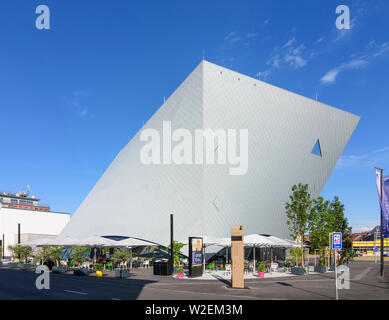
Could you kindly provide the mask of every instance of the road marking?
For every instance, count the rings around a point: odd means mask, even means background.
[[[112,298],[112,300],[120,300],[122,299],[116,298]]]
[[[87,295],[88,293],[76,291],[68,290],[64,290],[65,292],[77,294],[83,295]]]
[[[354,278],[350,280],[354,281],[358,281],[363,279],[362,278],[366,276],[372,268],[373,267],[369,267],[363,271],[358,275]]]

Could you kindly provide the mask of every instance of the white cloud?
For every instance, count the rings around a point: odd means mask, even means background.
[[[279,54],[277,54],[275,55],[269,59],[266,63],[267,65],[271,65],[272,67],[279,68],[280,66],[281,59]]]
[[[359,69],[364,68],[368,65],[368,61],[363,57],[359,57],[361,58],[356,58],[349,61],[343,63],[339,66],[335,68],[329,70],[321,79],[321,83],[324,84],[332,84],[336,82],[336,79],[340,72],[347,70],[355,70]]]
[[[314,43],[314,45],[320,44],[320,43],[324,41],[325,38],[323,37],[321,37],[317,39]]]
[[[229,33],[225,36],[224,41],[225,39],[225,41],[230,43],[232,44],[240,40],[240,38],[241,37],[237,36],[237,32],[235,31],[233,31]]]
[[[74,114],[83,119],[89,118],[90,114],[87,108],[82,104],[81,100],[82,100],[90,95],[86,92],[82,91],[74,91],[70,99],[66,99],[66,103],[69,107],[73,109]]]
[[[381,56],[387,53],[389,53],[389,42],[386,42],[382,44],[379,48],[373,55],[375,57]]]
[[[331,84],[335,82],[336,80],[336,78],[340,71],[338,68],[337,68],[329,70],[321,79],[321,82],[324,84]]]
[[[389,159],[389,146],[386,146],[379,149],[371,151],[358,155],[354,155],[342,156],[337,163],[336,168],[339,169],[349,167],[369,167],[373,168],[373,167],[381,164]]]
[[[260,80],[264,81],[268,80],[269,76],[270,76],[271,72],[270,70],[264,70],[266,71],[259,72],[256,74],[254,75]]]
[[[293,38],[288,41],[288,42],[283,45],[283,48],[286,48],[291,46],[295,41],[295,37],[293,37]]]

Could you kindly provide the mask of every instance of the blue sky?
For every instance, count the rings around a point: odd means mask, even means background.
[[[318,0],[214,1],[49,1],[3,0],[0,24],[0,94],[2,150],[1,154],[0,189],[13,193],[30,183],[32,193],[51,205],[53,210],[73,213],[117,154],[147,120],[201,60],[204,51],[207,60],[263,80],[313,99],[317,93],[320,101],[361,116],[361,121],[322,193],[323,197],[332,198],[337,194],[345,204],[347,216],[356,230],[371,227],[378,223],[379,211],[373,166],[378,166],[389,169],[389,134],[385,124],[389,115],[388,95],[389,43],[389,4],[388,0],[344,1]],[[335,27],[336,7],[341,4],[349,5],[351,12],[351,29],[340,31]],[[35,8],[41,4],[48,5],[51,15],[51,30],[38,30],[35,26]]]

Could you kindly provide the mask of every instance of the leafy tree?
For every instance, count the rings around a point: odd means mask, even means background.
[[[309,223],[311,247],[314,249],[320,249],[320,257],[319,264],[323,267],[325,264],[325,256],[326,248],[329,244],[329,233],[332,232],[333,224],[333,219],[331,211],[330,202],[322,197],[318,197],[314,201]]]
[[[8,248],[11,252],[12,259],[15,260],[20,257],[20,261],[18,262],[22,262],[27,263],[27,259],[32,253],[32,249],[30,246],[26,246],[18,244],[17,244],[13,246],[9,244]]]
[[[290,196],[290,202],[286,203],[285,207],[286,211],[287,219],[287,224],[291,233],[290,236],[295,239],[299,239],[301,246],[301,251],[303,251],[304,245],[304,238],[307,233],[309,229],[309,222],[311,211],[312,205],[312,201],[310,193],[308,191],[308,185],[299,183],[300,184],[292,186],[292,193]],[[304,256],[302,253],[301,258],[303,268],[304,266]]]
[[[43,245],[38,251],[36,255],[36,256],[41,262],[41,264],[43,264],[50,260],[50,246],[48,245]]]
[[[181,251],[184,246],[186,246],[186,244],[175,240],[173,242],[173,253],[174,265],[175,267],[180,265],[180,257]],[[170,245],[166,248],[170,249],[171,246]]]
[[[331,220],[332,229],[331,232],[341,232],[342,236],[343,248],[347,249],[352,247],[352,241],[351,237],[352,233],[352,227],[348,225],[348,220],[344,214],[344,205],[340,201],[338,196],[335,196],[330,205],[331,215],[332,219]]]
[[[76,246],[72,248],[72,259],[76,265],[81,266],[86,260],[87,255],[90,253],[90,248],[86,248],[81,246]]]
[[[120,263],[120,266],[123,267],[124,263],[130,260],[130,259],[132,255],[130,251],[126,249],[122,248],[117,248],[111,256],[111,260],[115,262]]]
[[[49,259],[57,263],[56,264],[58,267],[61,259],[61,255],[63,250],[63,247],[59,246],[49,246]]]

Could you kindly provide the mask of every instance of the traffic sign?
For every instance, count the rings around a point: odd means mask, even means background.
[[[378,252],[378,248],[374,248],[374,252],[378,253],[376,252]]]
[[[331,240],[332,238],[331,244],[332,242],[332,250],[341,250],[342,248],[342,233],[338,232],[333,232],[332,235]]]

